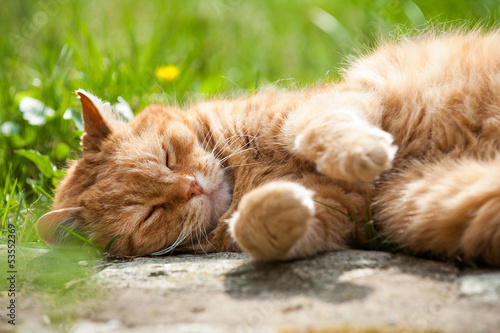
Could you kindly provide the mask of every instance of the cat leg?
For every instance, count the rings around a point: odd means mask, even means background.
[[[292,137],[290,150],[315,162],[318,171],[333,178],[351,181],[372,181],[384,171],[390,168],[397,148],[392,145],[393,139],[391,135],[368,121],[367,111],[374,115],[380,108],[377,100],[372,94],[348,91],[340,91],[318,95],[305,102],[289,116],[284,127],[285,136],[288,140]]]
[[[431,164],[416,164],[384,181],[375,204],[375,217],[381,224],[385,234],[400,245],[418,253],[429,252],[451,258],[458,256],[466,258],[480,258],[489,265],[500,266],[500,156],[489,162],[466,159],[458,161],[447,159]]]
[[[322,175],[305,176],[301,184],[285,181],[276,181],[266,184],[251,191],[242,198],[237,211],[228,222],[230,233],[240,247],[255,259],[264,261],[283,260],[306,257],[321,252],[344,249],[347,247],[347,238],[355,233],[356,225],[349,217],[314,201],[320,201],[341,211],[350,213],[361,212],[371,191],[366,189],[364,195],[354,192],[348,193],[340,186]]]

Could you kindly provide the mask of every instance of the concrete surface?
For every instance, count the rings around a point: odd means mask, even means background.
[[[137,258],[129,262],[110,262],[94,277],[109,293],[95,310],[82,312],[70,331],[79,333],[88,332],[311,332],[315,330],[338,332],[351,330],[355,332],[372,327],[374,332],[391,332],[403,329],[419,332],[500,332],[500,270],[459,270],[455,265],[387,253],[350,250],[322,255],[313,258],[286,263],[261,264],[251,261],[245,254],[223,253],[204,255],[184,255],[153,258]],[[28,332],[39,324],[39,331],[50,330],[38,312],[34,311],[35,320],[25,320],[18,330]]]

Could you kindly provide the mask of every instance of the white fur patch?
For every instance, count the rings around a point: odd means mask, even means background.
[[[229,231],[231,235],[232,239],[235,239],[235,232],[234,230],[236,222],[239,218],[240,213],[239,212],[235,212],[226,222],[228,223],[229,227]]]
[[[311,215],[314,215],[315,211],[313,198],[314,192],[297,183],[285,181],[275,181],[269,183],[265,185],[268,189],[272,190],[273,188],[280,189],[286,189],[288,193],[292,195],[294,199],[300,201],[300,203],[310,211]]]
[[[303,134],[297,135],[295,142],[294,148],[297,150],[299,150],[299,148],[304,137],[304,135]]]
[[[198,184],[202,187],[204,191],[208,196],[212,209],[212,215],[218,218],[229,208],[232,198],[231,191],[230,187],[225,178],[223,173],[221,172],[216,175],[210,178],[206,176],[201,173],[195,173],[194,175]]]

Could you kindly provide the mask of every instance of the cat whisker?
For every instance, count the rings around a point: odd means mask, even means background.
[[[213,134],[212,128],[210,127],[209,126],[207,133],[206,133],[202,142],[203,146],[204,145],[208,143],[208,142],[207,138],[209,134],[210,135],[210,139],[212,138]],[[198,115],[196,115],[197,120],[198,118],[199,123],[202,123],[201,117]]]
[[[203,247],[201,245],[201,241],[202,237],[206,238],[207,237],[206,230],[206,228],[203,232],[199,219],[198,221],[198,225],[200,232],[200,237],[197,237],[198,244],[199,246],[205,254],[207,254]],[[198,230],[196,230],[197,235],[198,234]],[[208,242],[208,239],[207,240]],[[194,245],[193,246],[194,248]]]
[[[225,157],[224,158],[219,160],[219,164],[220,162],[221,164],[228,160],[230,158],[238,154],[240,154],[244,152],[253,150],[255,151],[258,149],[254,148],[242,148],[238,150]]]
[[[162,255],[168,253],[172,251],[180,244],[189,236],[189,233],[184,236],[183,236],[182,232],[181,232],[176,240],[173,244],[162,250],[152,253],[152,255]]]
[[[259,135],[261,128],[261,124],[254,135],[246,135],[254,126],[253,126],[257,121],[258,117],[253,117],[255,118],[251,124],[244,125],[239,129],[234,129],[234,134],[226,138],[222,142],[221,139],[225,135],[221,136],[214,146],[212,150],[212,155],[216,150],[225,141],[230,147],[230,143],[233,139],[243,137],[241,136],[250,137],[248,143],[250,143],[257,139],[258,133]],[[216,159],[219,159],[224,152],[226,152],[229,147],[225,147],[219,151],[215,156]],[[222,133],[223,135],[227,131],[233,127],[229,126]],[[240,121],[237,119],[232,123],[235,125]]]
[[[219,161],[219,163],[223,163],[229,159],[230,157],[248,150],[255,150],[257,149],[252,147],[246,149],[241,146],[236,150],[236,151],[230,154]],[[260,125],[259,128],[256,134],[252,136],[248,136],[246,137],[251,137],[248,141],[247,145],[251,143],[255,140],[256,140],[258,135],[260,131]],[[236,137],[240,137],[245,134],[248,130],[250,128],[248,128],[242,133],[237,133],[227,139],[230,140]],[[216,157],[217,158],[219,158],[220,153],[221,154],[229,148],[227,148],[219,153]]]
[[[229,141],[236,136],[234,135],[227,137],[226,136],[226,132],[230,130],[233,127],[229,126],[222,131],[221,135],[215,144],[211,152],[213,154],[214,152],[218,147],[221,142],[221,139],[225,138],[225,141]],[[234,124],[238,121],[236,120],[232,123]],[[213,129],[209,130],[213,133]]]
[[[203,237],[210,246],[215,250],[217,250],[217,248],[209,241],[208,234],[206,231],[206,228],[204,228],[204,237]],[[202,249],[205,254],[206,254],[206,251],[205,251],[203,246],[201,244],[201,238],[198,243],[199,243],[200,248]]]
[[[194,247],[193,238],[192,236],[190,240],[191,240],[191,246]],[[196,238],[200,237],[198,235],[198,233],[197,228],[196,230],[195,228]]]
[[[224,167],[224,169],[228,169],[236,167],[245,166],[259,164],[261,163],[249,163],[247,164],[232,165],[230,166]]]
[[[214,146],[211,152],[211,154],[214,154],[215,151],[218,147],[221,142],[222,144],[221,140],[223,137],[223,135],[221,135],[221,136],[217,141]],[[219,155],[222,154],[223,151],[220,152],[216,154],[215,155],[217,159]]]

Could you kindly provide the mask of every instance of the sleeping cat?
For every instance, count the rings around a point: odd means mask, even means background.
[[[341,81],[302,91],[263,91],[251,96],[230,100],[216,100],[198,103],[186,110],[171,106],[150,105],[129,123],[118,120],[109,105],[83,90],[76,91],[81,101],[85,133],[82,138],[82,158],[72,164],[57,190],[53,211],[46,214],[36,223],[39,236],[50,245],[64,245],[69,235],[60,225],[75,230],[104,247],[114,235],[119,234],[109,253],[120,255],[162,254],[177,249],[196,252],[245,251],[257,260],[270,261],[305,257],[321,252],[345,249],[353,234],[363,241],[365,228],[340,212],[362,220],[372,202],[375,221],[383,234],[414,253],[430,253],[445,257],[477,258],[492,266],[500,266],[500,32],[428,35],[415,39],[385,44],[373,53],[352,63]]]

